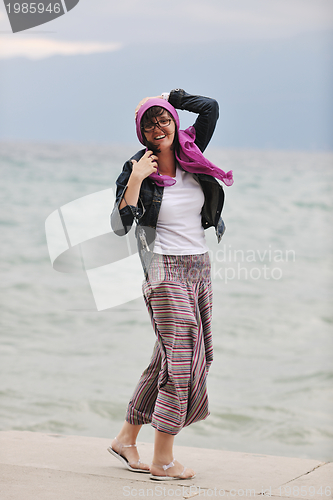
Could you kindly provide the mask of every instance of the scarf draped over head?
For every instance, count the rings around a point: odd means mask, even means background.
[[[178,114],[175,108],[166,100],[159,98],[148,99],[140,108],[137,114],[136,121],[136,130],[139,141],[145,146],[141,130],[141,120],[146,110],[153,106],[158,106],[167,110],[175,120],[178,134],[179,147],[179,151],[175,151],[176,158],[181,167],[186,171],[192,173],[200,173],[210,175],[222,181],[228,186],[233,185],[233,176],[231,170],[226,173],[218,167],[205,158],[201,151],[195,143],[196,132],[194,127],[192,126],[185,130],[179,130],[180,123]],[[155,183],[161,186],[170,186],[176,183],[175,179],[166,175],[159,175],[158,171],[153,173],[149,176]]]

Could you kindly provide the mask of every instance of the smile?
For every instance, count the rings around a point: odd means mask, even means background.
[[[160,140],[165,138],[167,136],[165,135],[160,135],[154,138],[156,140]]]

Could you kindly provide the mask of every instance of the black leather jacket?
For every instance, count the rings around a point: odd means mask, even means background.
[[[138,152],[129,160],[125,163],[123,169],[116,182],[117,188],[115,205],[111,215],[111,226],[115,234],[121,236],[126,234],[130,229],[135,218],[137,222],[136,232],[138,249],[145,273],[147,274],[147,262],[143,255],[146,245],[139,230],[140,226],[144,229],[146,240],[151,251],[154,243],[156,225],[162,200],[164,187],[158,185],[148,177],[143,180],[139,195],[138,207],[128,205],[119,210],[118,208],[126,190],[129,177],[132,171],[132,159],[138,161],[144,155],[146,148]],[[196,131],[196,137],[195,142],[202,152],[206,149],[214,131],[219,114],[218,104],[214,99],[190,94],[181,89],[175,89],[170,92],[169,102],[177,109],[187,110],[198,114],[194,127]],[[206,174],[193,174],[201,186],[204,194],[205,200],[201,214],[202,226],[206,229],[214,225],[218,241],[220,241],[225,230],[225,226],[221,216],[224,200],[224,192],[222,187],[214,177]]]

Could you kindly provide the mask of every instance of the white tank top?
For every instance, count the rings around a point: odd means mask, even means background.
[[[156,228],[156,236],[154,248],[155,253],[167,255],[187,255],[202,254],[208,251],[208,247],[206,243],[204,231],[201,222],[201,212],[204,201],[204,195],[200,184],[196,181],[191,173],[186,172],[177,165],[176,168],[176,184],[164,187],[163,196]]]

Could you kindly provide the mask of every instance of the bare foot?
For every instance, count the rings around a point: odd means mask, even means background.
[[[135,443],[130,443],[124,442],[120,443],[118,440],[114,439],[111,444],[112,449],[119,454],[128,460],[130,466],[135,469],[141,469],[149,471],[150,469],[149,465],[139,462],[140,457],[136,446],[128,447],[124,445],[133,444]]]
[[[161,465],[153,463],[150,468],[151,474],[154,476],[166,476],[178,478],[180,477],[186,479],[191,478],[195,476],[195,472],[191,469],[186,467],[185,470],[183,465],[178,462],[179,461],[173,460],[175,465],[171,467],[166,470],[163,469],[162,464]]]

